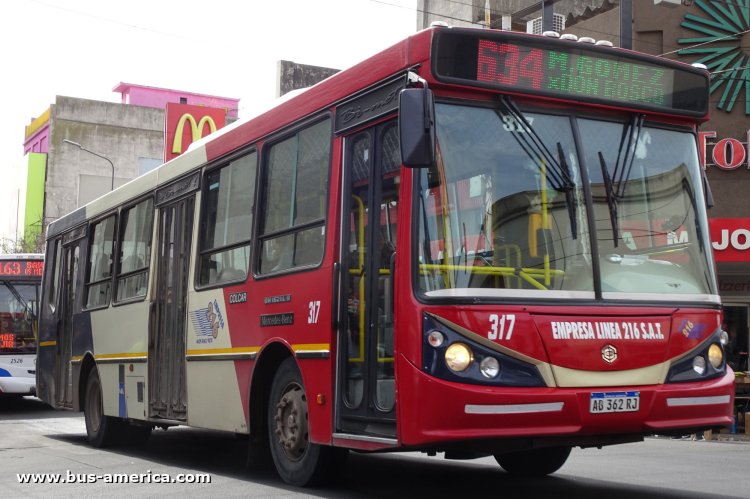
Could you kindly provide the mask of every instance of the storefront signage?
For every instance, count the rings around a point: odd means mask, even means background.
[[[700,159],[702,167],[715,167],[719,169],[729,171],[737,169],[742,166],[750,168],[748,161],[750,158],[750,129],[746,134],[746,141],[744,142],[734,138],[722,138],[717,140],[717,132],[713,131],[698,132],[699,150]]]
[[[746,296],[750,295],[750,278],[746,275],[718,275],[719,287],[719,292],[722,297],[733,296]]]
[[[165,162],[170,160],[186,151],[190,144],[224,126],[226,122],[226,110],[222,108],[214,108],[184,104],[168,103],[166,107],[165,132],[165,147],[164,156]]]
[[[709,220],[710,237],[715,259],[718,262],[750,262],[750,218],[735,218],[727,219],[715,218]]]

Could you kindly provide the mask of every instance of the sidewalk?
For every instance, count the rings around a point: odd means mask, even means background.
[[[713,433],[711,440],[714,441],[725,441],[746,442],[750,442],[750,435],[742,433],[718,433],[720,434]]]
[[[702,438],[692,434],[681,437],[677,437],[662,435],[652,435],[651,438],[664,439],[670,439],[691,441],[724,442],[741,442],[750,443],[750,435],[742,433],[719,433],[707,431],[702,434]]]

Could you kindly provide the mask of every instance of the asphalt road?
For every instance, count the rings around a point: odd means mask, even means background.
[[[334,484],[322,489],[302,489],[284,485],[272,469],[248,470],[245,465],[246,446],[243,440],[231,434],[191,428],[173,428],[168,431],[156,430],[146,446],[134,445],[102,450],[88,447],[82,414],[54,411],[36,399],[28,398],[19,401],[0,401],[0,498],[29,497],[153,497],[162,496],[205,497],[328,497],[332,498],[501,497],[505,498],[566,497],[601,499],[632,498],[707,499],[725,497],[750,498],[750,443],[676,440],[665,438],[649,438],[644,442],[597,449],[575,449],[561,471],[543,479],[517,479],[503,472],[492,458],[467,461],[449,461],[416,453],[368,455],[353,452]],[[126,474],[176,477],[186,473],[211,474],[210,484],[170,483],[104,483],[102,478],[93,483],[19,483],[18,473],[42,473],[83,476]]]

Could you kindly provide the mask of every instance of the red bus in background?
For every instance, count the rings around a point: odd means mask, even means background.
[[[49,225],[37,381],[40,398],[56,407],[84,411],[89,441],[98,447],[146,436],[154,426],[190,425],[248,434],[252,461],[270,456],[285,482],[306,486],[328,479],[348,450],[444,452],[446,459],[493,455],[507,472],[542,476],[560,469],[573,449],[638,441],[648,434],[684,434],[731,424],[734,374],[728,369],[706,213],[708,195],[698,159],[696,127],[707,118],[709,75],[704,69],[598,44],[499,31],[438,28],[427,29],[285,101],[267,113],[231,125],[194,144],[182,156]]]
[[[18,396],[36,394],[35,384],[39,301],[43,266],[43,254],[7,254],[0,256],[0,397],[11,395]]]

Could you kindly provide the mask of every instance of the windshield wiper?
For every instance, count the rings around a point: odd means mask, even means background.
[[[549,172],[553,178],[553,187],[557,190],[562,190],[563,179],[560,173],[560,169],[559,164],[536,131],[528,120],[518,108],[509,96],[502,96],[501,101],[506,110],[516,122],[523,126],[523,130],[529,137],[513,132],[512,137],[517,141],[519,145],[530,158],[544,161],[549,165],[553,167]]]
[[[615,191],[619,199],[624,198],[625,189],[632,169],[638,142],[643,125],[644,119],[644,115],[634,115],[627,127],[622,138],[614,173],[615,181]],[[619,178],[617,175],[620,155],[623,150],[624,136],[626,133],[628,137],[627,146],[624,151],[622,166],[619,172]]]
[[[575,217],[575,205],[573,197],[573,192],[575,185],[572,180],[572,172],[566,160],[561,143],[557,142],[558,158],[555,158],[539,135],[509,96],[502,96],[501,102],[511,116],[519,123],[523,125],[525,131],[531,138],[524,137],[520,134],[511,134],[530,158],[545,162],[551,167],[546,170],[552,178],[550,183],[555,190],[564,193],[570,220],[572,238],[577,240],[577,225]]]
[[[634,161],[637,145],[644,122],[644,115],[633,115],[630,121],[623,130],[614,167],[611,177],[602,152],[598,153],[609,211],[613,235],[613,245],[617,248],[619,239],[619,224],[617,216],[618,202],[623,199]],[[622,163],[619,162],[622,157]]]
[[[613,237],[613,243],[614,247],[618,247],[619,235],[619,229],[617,213],[617,195],[614,191],[612,181],[603,155],[600,150],[598,153],[602,174],[609,211]]]
[[[573,196],[573,191],[575,186],[572,180],[572,173],[570,167],[567,162],[563,148],[560,142],[557,142],[558,155],[562,174],[564,177],[564,194],[569,215],[572,236],[574,240],[577,238],[577,224],[575,216],[575,206]]]

